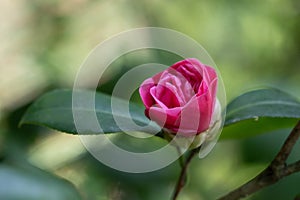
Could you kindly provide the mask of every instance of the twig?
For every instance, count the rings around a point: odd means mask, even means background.
[[[184,186],[186,182],[186,178],[187,172],[188,167],[193,157],[199,152],[200,148],[200,147],[197,148],[190,151],[188,156],[186,160],[181,165],[181,170],[180,175],[177,182],[176,186],[173,193],[172,200],[176,200],[181,190]]]
[[[290,134],[284,143],[282,147],[279,152],[267,168],[254,178],[245,184],[241,186],[233,191],[222,197],[218,200],[236,200],[247,196],[267,186],[275,183],[282,178],[289,175],[300,171],[300,160],[292,164],[288,165],[287,166],[286,161],[292,150],[292,149],[300,136],[300,120]]]

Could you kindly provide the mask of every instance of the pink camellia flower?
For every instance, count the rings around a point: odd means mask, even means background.
[[[218,81],[216,72],[214,68],[205,65],[196,59],[190,58],[178,62],[165,70],[144,81],[139,88],[139,93],[146,108],[145,111],[145,115],[150,119],[154,121],[172,135],[193,136],[200,134],[208,130],[212,125],[216,102],[217,81]]]

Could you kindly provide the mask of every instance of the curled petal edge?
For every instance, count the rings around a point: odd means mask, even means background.
[[[173,135],[175,134],[170,132],[166,129],[164,129],[164,137],[173,145],[179,148],[184,151],[185,150],[189,149],[189,150],[197,148],[203,144],[205,142],[215,141],[219,135],[219,134],[221,130],[222,122],[222,114],[220,102],[217,98],[216,101],[213,115],[210,124],[209,128],[205,131],[193,136],[183,136],[179,134]]]

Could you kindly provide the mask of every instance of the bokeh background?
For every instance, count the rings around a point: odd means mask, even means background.
[[[20,199],[75,199],[79,196],[83,199],[101,200],[136,199],[169,199],[179,172],[178,162],[160,171],[143,174],[129,174],[113,170],[103,165],[89,155],[81,144],[77,136],[69,135],[41,127],[27,126],[18,127],[18,123],[27,106],[35,99],[45,92],[57,88],[71,88],[77,71],[89,52],[100,42],[117,33],[133,28],[149,26],[156,26],[174,29],[192,37],[206,49],[212,57],[220,70],[226,89],[228,101],[248,90],[263,87],[273,87],[282,89],[300,99],[300,2],[296,0],[242,0],[198,1],[194,0],[176,1],[117,0],[113,1],[79,0],[60,1],[56,0],[1,0],[0,5],[0,92],[0,199]],[[279,131],[241,140],[224,140],[219,142],[211,154],[203,160],[195,159],[192,164],[187,185],[180,196],[179,200],[215,199],[245,182],[262,170],[272,159],[290,130]],[[300,174],[295,174],[284,179],[275,185],[262,190],[246,199],[292,199],[300,193]],[[137,56],[127,56],[115,64],[119,66],[114,72],[108,74],[100,90],[110,93],[116,78],[136,64],[144,62]],[[300,158],[300,143],[298,142],[288,161],[295,161]],[[158,61],[167,57],[162,53],[150,54]]]

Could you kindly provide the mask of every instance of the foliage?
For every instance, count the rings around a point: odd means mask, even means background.
[[[112,35],[131,28],[147,26],[160,26],[177,30],[190,36],[203,45],[214,59],[221,72],[227,91],[229,101],[242,93],[258,86],[272,86],[288,92],[299,99],[299,44],[299,8],[297,0],[257,1],[173,1],[121,1],[113,3],[106,1],[58,1],[54,0],[14,1],[3,0],[0,5],[0,16],[4,19],[0,37],[3,48],[0,54],[2,58],[0,70],[0,166],[8,167],[6,161],[16,156],[20,160],[28,160],[36,166],[66,179],[73,183],[85,199],[110,199],[110,194],[120,190],[129,199],[168,199],[170,192],[169,186],[173,183],[178,171],[176,164],[158,172],[143,175],[119,173],[100,164],[87,154],[79,151],[72,136],[39,127],[25,125],[17,128],[22,115],[32,100],[53,89],[71,87],[76,71],[90,50],[101,41]],[[288,118],[268,118],[259,117],[242,121],[224,128],[220,141],[211,155],[202,161],[192,163],[191,168],[192,178],[182,194],[183,199],[213,199],[243,183],[263,169],[278,150],[296,120]],[[253,199],[292,199],[299,194],[299,175],[294,175],[281,182],[254,195]],[[125,71],[149,58],[149,54],[142,53],[134,57],[126,55],[115,64],[117,69],[105,74],[105,82],[101,84],[100,90],[110,94],[116,79]],[[151,62],[160,62],[165,58],[167,64],[175,63],[169,57],[157,53],[151,56]],[[299,159],[299,144],[290,159]],[[73,153],[63,154],[63,149],[67,149]],[[229,140],[226,136],[238,138],[240,140]],[[278,131],[273,132],[273,124]],[[1,182],[0,189],[5,183]],[[44,179],[45,185],[49,181]],[[54,162],[56,167],[52,167]]]

